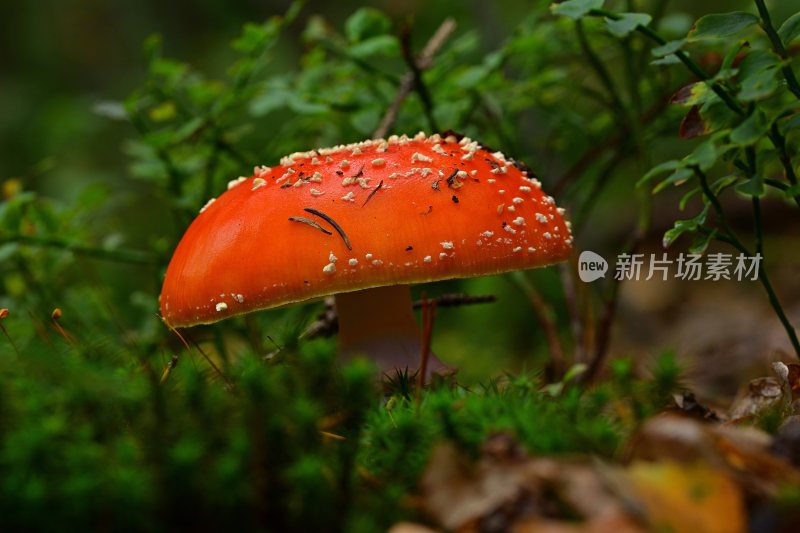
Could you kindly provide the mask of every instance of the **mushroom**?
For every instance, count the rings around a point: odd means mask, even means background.
[[[420,352],[420,332],[413,315],[409,284],[486,275],[548,265],[567,259],[572,243],[570,225],[527,167],[464,136],[419,134],[411,138],[404,135],[288,155],[275,167],[255,167],[253,175],[232,181],[225,193],[205,206],[181,239],[167,269],[160,299],[162,319],[172,327],[186,327],[329,295],[336,295],[340,351],[345,356],[363,352],[374,358],[382,370],[417,366]],[[427,365],[432,372],[443,366],[436,358]]]

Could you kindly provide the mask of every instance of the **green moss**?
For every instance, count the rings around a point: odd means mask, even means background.
[[[608,407],[621,399],[610,393],[615,384],[587,391],[568,387],[559,395],[540,391],[542,383],[533,375],[499,379],[469,389],[444,383],[422,393],[418,402],[410,379],[387,398],[378,391],[370,364],[358,360],[339,368],[334,362],[332,342],[308,342],[276,364],[251,356],[232,364],[226,380],[185,354],[166,382],[159,385],[161,361],[137,362],[122,372],[115,359],[44,351],[22,363],[0,365],[0,403],[3,415],[0,427],[0,512],[5,526],[47,529],[58,523],[63,528],[130,527],[157,530],[181,526],[258,528],[266,525],[281,530],[381,530],[398,520],[416,517],[409,504],[434,443],[446,438],[475,456],[487,437],[498,432],[512,433],[529,452],[541,454],[587,452],[611,458],[630,429]],[[647,391],[651,388],[631,378],[627,383],[632,390]],[[650,400],[635,394],[629,400],[646,404]]]

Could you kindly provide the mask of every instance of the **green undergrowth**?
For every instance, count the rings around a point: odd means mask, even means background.
[[[155,531],[190,527],[200,530],[230,528],[288,531],[380,531],[398,520],[417,517],[412,499],[434,443],[446,438],[475,456],[488,436],[500,432],[511,433],[533,454],[588,453],[612,459],[637,421],[660,408],[677,377],[672,365],[658,364],[653,380],[634,380],[630,367],[618,368],[612,381],[586,392],[568,383],[545,389],[535,375],[504,377],[470,388],[446,382],[423,392],[419,399],[409,381],[386,396],[378,391],[371,365],[362,361],[336,366],[330,342],[307,342],[277,363],[250,356],[230,364],[223,378],[195,353],[186,353],[162,384],[162,361],[139,361],[129,366],[78,347],[51,347],[24,358],[4,354],[0,366],[0,524],[5,529],[145,529]]]

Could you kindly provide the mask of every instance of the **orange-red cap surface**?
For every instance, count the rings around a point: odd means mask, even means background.
[[[253,176],[230,182],[228,191],[207,205],[186,231],[167,269],[160,299],[161,313],[166,322],[177,327],[213,322],[231,316],[326,295],[385,285],[408,284],[499,273],[551,264],[568,258],[572,242],[570,229],[553,199],[542,192],[539,181],[519,164],[467,138],[417,135],[413,138],[393,137],[287,156],[275,167],[256,167]]]

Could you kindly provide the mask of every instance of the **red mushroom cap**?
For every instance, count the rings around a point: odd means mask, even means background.
[[[213,322],[227,317],[322,296],[386,285],[397,285],[492,274],[552,264],[567,259],[572,243],[570,227],[552,198],[541,191],[540,182],[523,166],[464,137],[419,134],[413,138],[398,136],[286,156],[277,167],[255,167],[253,176],[232,181],[227,192],[203,208],[182,238],[167,269],[160,299],[161,313],[166,322],[177,327]]]

